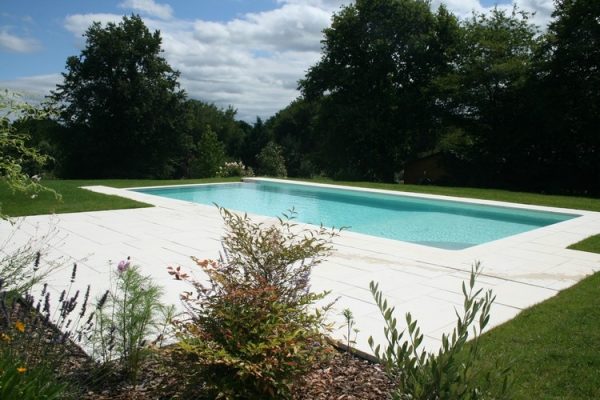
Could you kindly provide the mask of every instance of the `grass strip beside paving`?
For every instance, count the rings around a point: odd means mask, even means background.
[[[149,186],[203,183],[234,181],[239,181],[239,178],[221,178],[219,179],[168,180],[46,180],[41,183],[60,194],[61,198],[56,198],[54,194],[49,192],[43,192],[32,198],[32,194],[18,193],[12,193],[5,184],[0,183],[0,203],[2,213],[12,217],[58,213],[65,213],[151,207],[151,205],[117,196],[98,193],[83,189],[80,186],[92,186],[101,185],[119,188]]]
[[[329,184],[397,191],[438,195],[460,197],[477,199],[499,201],[553,207],[595,211],[600,212],[600,199],[587,197],[542,194],[495,189],[441,186],[425,185],[416,185],[384,183],[341,181],[337,181],[321,178],[315,178],[310,182]]]
[[[600,339],[600,307],[598,307],[598,298],[600,294],[600,273],[596,273],[554,297],[523,311],[515,318],[495,328],[482,336],[480,343],[483,357],[473,368],[494,367],[496,360],[501,365],[511,364],[514,378],[515,399],[600,399]]]
[[[568,247],[570,249],[591,252],[596,253],[600,253],[600,234],[598,235],[591,236],[587,238]]]

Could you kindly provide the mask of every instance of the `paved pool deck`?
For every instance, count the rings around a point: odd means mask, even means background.
[[[341,340],[345,332],[341,310],[348,308],[352,309],[359,332],[356,339],[356,348],[371,353],[367,340],[372,335],[376,343],[384,343],[383,320],[369,290],[369,281],[378,281],[387,301],[395,307],[399,323],[404,322],[404,313],[409,312],[418,320],[425,337],[424,344],[431,352],[439,347],[442,333],[451,331],[456,322],[455,309],[462,310],[461,282],[468,280],[472,265],[479,260],[483,268],[477,287],[492,289],[496,297],[491,313],[490,328],[515,317],[521,310],[547,299],[600,269],[600,255],[567,249],[569,245],[600,232],[600,213],[490,201],[454,199],[458,201],[580,214],[578,218],[462,250],[446,250],[343,231],[334,241],[334,253],[322,264],[313,270],[311,281],[314,291],[331,290],[329,300],[338,299],[329,317],[336,327],[331,336]],[[119,261],[130,256],[133,262],[165,288],[164,303],[180,306],[179,293],[191,288],[183,282],[173,280],[166,270],[167,266],[178,266],[202,279],[202,273],[189,257],[217,258],[221,248],[220,239],[223,233],[223,223],[216,207],[163,198],[122,189],[99,186],[85,187],[96,192],[125,197],[155,205],[149,208],[24,217],[13,227],[5,221],[0,222],[0,242],[9,250],[49,231],[54,231],[46,243],[50,248],[49,258],[60,258],[65,265],[50,276],[48,282],[52,290],[59,292],[69,284],[72,262],[78,262],[78,277],[74,285],[82,289],[91,283],[92,295],[99,295],[109,287],[110,273]],[[453,199],[443,196],[403,193],[403,195],[441,199]],[[255,221],[270,221],[275,219],[250,215]]]

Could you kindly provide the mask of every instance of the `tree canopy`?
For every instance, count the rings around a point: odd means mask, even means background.
[[[68,152],[66,169],[69,176],[101,177],[158,177],[171,175],[173,167],[172,162],[178,140],[179,129],[177,120],[184,94],[179,88],[177,72],[173,70],[162,56],[160,31],[150,32],[139,16],[123,17],[119,24],[109,23],[105,26],[95,21],[85,33],[86,44],[80,55],[68,58],[62,84],[57,85],[52,97],[61,108],[60,119],[67,129],[62,145]]]
[[[328,173],[342,177],[361,178],[389,181],[409,157],[431,145],[436,135],[437,121],[431,117],[434,106],[429,92],[433,78],[446,69],[452,56],[457,36],[457,21],[443,6],[434,14],[427,0],[359,0],[354,4],[344,7],[333,17],[332,26],[324,30],[323,53],[321,60],[311,68],[300,86],[305,97],[310,100],[321,99],[321,104],[318,121],[319,129],[324,134],[322,143],[328,158]]]

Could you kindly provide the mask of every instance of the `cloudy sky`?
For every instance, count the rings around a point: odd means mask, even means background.
[[[232,106],[237,109],[239,118],[252,122],[258,116],[266,119],[298,96],[297,82],[319,58],[323,29],[329,25],[333,13],[351,0],[49,0],[2,0],[0,4],[0,87],[18,91],[29,97],[42,97],[60,81],[67,56],[79,54],[84,44],[83,34],[92,21],[119,22],[123,15],[140,14],[151,30],[159,29],[163,39],[164,55],[171,66],[181,72],[180,83],[190,97],[213,103],[222,107]],[[511,7],[511,0],[432,0],[434,8],[442,1],[459,16],[469,16],[473,10],[483,12],[497,3],[501,7]],[[523,9],[536,12],[534,20],[540,27],[548,23],[553,7],[553,0],[513,0]]]

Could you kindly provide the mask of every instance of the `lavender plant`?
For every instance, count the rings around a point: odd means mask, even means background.
[[[79,357],[82,363],[87,362],[87,357],[76,344],[76,336],[82,337],[86,332],[86,328],[79,323],[87,313],[87,299],[89,295],[89,285],[83,303],[78,304],[79,292],[70,295],[70,290],[65,289],[58,298],[58,304],[54,305],[48,286],[44,284],[36,301],[34,295],[29,293],[24,297],[13,297],[0,280],[0,339],[3,343],[0,347],[0,399],[64,399],[75,397],[75,386],[69,378],[71,372],[65,367],[70,359]],[[76,275],[76,266],[74,265],[71,277],[71,285]]]

